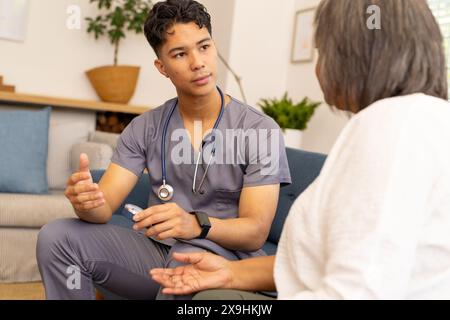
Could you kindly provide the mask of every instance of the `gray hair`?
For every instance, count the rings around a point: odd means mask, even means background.
[[[439,27],[425,0],[322,0],[318,8],[315,21],[316,25],[315,41],[319,52],[319,59],[317,69],[319,79],[328,104],[354,112],[360,111],[380,99],[417,93],[422,93],[444,99],[448,99],[447,72],[443,44],[443,38]],[[373,5],[379,6],[381,14],[381,30],[367,28],[368,13],[367,9]]]

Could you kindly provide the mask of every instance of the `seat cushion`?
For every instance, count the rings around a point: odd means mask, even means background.
[[[62,191],[55,191],[51,190],[49,195],[44,195],[10,194],[4,193],[0,193],[0,227],[20,227],[39,228],[51,221],[56,219],[74,217],[76,216],[70,203],[65,197]]]

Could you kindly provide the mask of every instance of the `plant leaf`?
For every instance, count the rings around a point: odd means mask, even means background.
[[[274,119],[282,129],[295,129],[302,130],[306,129],[308,123],[312,117],[317,107],[322,103],[318,102],[312,102],[306,97],[300,102],[295,104],[286,91],[281,99],[261,99],[258,105],[262,108],[263,112]]]
[[[96,3],[99,10],[106,10],[106,12],[102,11],[103,13],[94,19],[89,17],[85,19],[88,22],[87,33],[93,33],[96,39],[107,34],[112,45],[119,44],[120,40],[126,38],[126,31],[130,31],[139,34],[143,32],[143,26],[150,10],[153,5],[153,1],[149,0],[124,0],[120,1],[114,0],[90,0],[90,3]]]

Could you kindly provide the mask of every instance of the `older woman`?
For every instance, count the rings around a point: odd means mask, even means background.
[[[230,262],[210,254],[180,254],[175,257],[189,265],[175,269],[156,269],[151,271],[151,276],[165,287],[164,292],[178,294],[216,288],[258,291],[278,289],[280,299],[421,299],[450,297],[450,154],[450,106],[447,102],[447,74],[440,30],[425,0],[322,0],[316,18],[316,43],[319,53],[317,75],[328,104],[355,114],[336,142],[319,177],[295,202],[286,221],[276,257],[265,257],[236,262]],[[381,13],[381,30],[367,28],[367,7],[377,4]],[[251,293],[218,291],[203,293],[201,297],[217,298],[226,294],[228,298],[259,298]]]

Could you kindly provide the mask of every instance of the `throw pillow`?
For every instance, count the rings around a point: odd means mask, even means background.
[[[79,169],[79,161],[81,153],[86,153],[88,157],[89,161],[89,170],[105,170],[108,168],[111,159],[113,155],[113,149],[108,145],[103,143],[89,142],[85,142],[83,143],[76,144],[72,147],[71,154],[71,164],[72,172],[77,172]]]
[[[0,192],[9,193],[48,194],[47,166],[49,120],[52,108],[48,107],[38,111],[0,111]]]
[[[114,152],[115,148],[116,149],[118,141],[120,134],[110,133],[98,131],[94,131],[89,134],[89,141],[91,142],[104,143],[110,145]]]

